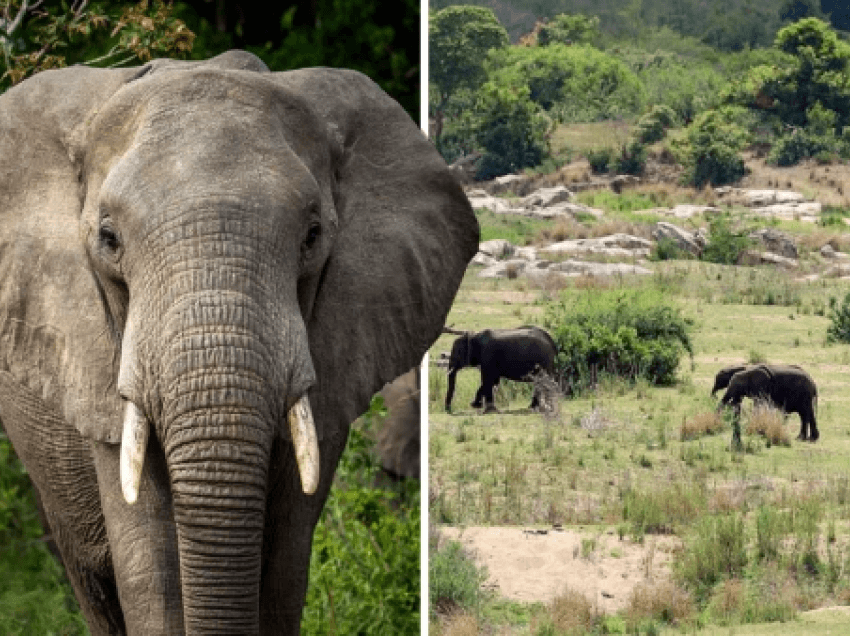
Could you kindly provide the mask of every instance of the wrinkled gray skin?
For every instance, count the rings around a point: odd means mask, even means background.
[[[441,159],[403,110],[371,81],[356,72],[326,68],[270,74],[257,57],[232,51],[207,62],[157,61],[137,69],[106,70],[77,67],[40,73],[0,96],[0,418],[37,489],[75,592],[93,634],[296,634],[305,596],[312,535],[352,422],[382,385],[416,365],[440,331],[466,265],[478,248],[478,227],[468,202]],[[311,403],[319,438],[320,472],[316,494],[303,493],[285,417],[289,407],[305,394]],[[128,505],[119,484],[119,458],[123,413],[131,401],[151,428],[137,501]]]
[[[745,367],[729,375],[728,371],[733,368],[721,370],[715,380],[715,391],[725,382],[728,387],[722,398],[718,409],[731,405],[735,411],[735,416],[739,417],[741,400],[746,397],[765,400],[787,413],[798,413],[801,421],[801,428],[797,439],[815,442],[820,437],[816,422],[817,388],[811,376],[797,365],[775,365],[759,364]]]
[[[406,478],[420,479],[420,428],[421,424],[420,399],[420,368],[417,366],[384,387],[381,391],[387,413],[381,422],[377,434],[377,447],[381,460],[382,469],[391,480]]]
[[[530,381],[530,377],[538,368],[554,376],[554,361],[558,350],[551,336],[544,330],[530,325],[512,329],[488,329],[477,333],[468,333],[456,339],[453,344],[448,367],[448,385],[445,403],[446,412],[450,411],[455,387],[457,371],[467,367],[479,367],[481,372],[481,384],[471,405],[475,408],[485,407],[485,412],[496,411],[493,402],[493,389],[501,378],[524,382]],[[539,395],[535,390],[530,408],[535,409],[539,403]]]

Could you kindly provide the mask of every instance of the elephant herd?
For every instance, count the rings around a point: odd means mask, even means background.
[[[536,372],[542,371],[554,376],[557,347],[551,336],[543,329],[533,326],[524,326],[512,329],[486,329],[476,333],[444,330],[461,334],[453,343],[448,360],[448,383],[445,400],[445,411],[450,412],[455,389],[457,372],[466,367],[480,368],[481,383],[470,406],[483,409],[484,413],[494,412],[493,390],[502,378],[522,382],[532,382]],[[743,398],[766,401],[785,412],[799,414],[801,424],[798,440],[815,442],[820,437],[816,422],[817,388],[811,376],[798,365],[751,364],[726,367],[717,372],[711,393],[712,397],[719,390],[726,389],[718,408],[730,407],[734,409],[736,423],[734,433],[738,442],[737,422]],[[530,409],[538,408],[540,401],[539,389],[535,386]]]

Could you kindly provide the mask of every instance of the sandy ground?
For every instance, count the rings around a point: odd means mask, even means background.
[[[621,541],[614,529],[551,529],[545,530],[517,527],[470,527],[461,529],[442,525],[439,529],[442,538],[458,540],[475,558],[478,564],[486,566],[489,574],[485,586],[506,598],[526,602],[548,602],[568,588],[581,592],[605,613],[612,613],[627,607],[633,588],[640,583],[669,579],[672,553],[681,543],[674,537],[647,537],[643,545],[625,538]]]

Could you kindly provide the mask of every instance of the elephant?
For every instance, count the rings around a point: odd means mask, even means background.
[[[725,367],[718,372],[715,377],[715,381],[710,395],[714,396],[717,391],[724,389],[728,386],[731,379],[734,374],[745,369],[756,366],[752,364],[739,364]],[[801,369],[801,367],[794,365],[785,365],[791,368]]]
[[[510,329],[486,329],[478,333],[466,332],[454,341],[449,359],[448,370],[448,386],[445,401],[445,410],[450,413],[455,386],[457,371],[467,367],[479,367],[481,371],[481,384],[470,406],[477,408],[484,406],[486,412],[496,411],[493,405],[493,388],[503,378],[516,381],[529,382],[537,369],[553,375],[557,346],[547,331],[535,326],[523,326]],[[539,405],[540,397],[535,389],[530,407],[534,409]]]
[[[386,416],[382,418],[377,434],[377,448],[383,472],[391,481],[411,478],[420,479],[420,425],[421,419],[420,404],[420,368],[417,366],[385,386],[380,392],[387,410]]]
[[[91,634],[297,634],[305,598],[312,538],[351,426],[379,388],[416,364],[439,335],[468,263],[477,250],[480,229],[468,201],[445,163],[405,111],[365,75],[344,69],[315,68],[273,73],[253,54],[233,50],[206,61],[156,60],[137,68],[103,69],[78,66],[41,72],[0,95],[0,420],[34,484]]]
[[[817,390],[815,383],[809,374],[798,365],[777,365],[759,364],[746,366],[730,375],[731,368],[722,370],[717,374],[715,385],[727,383],[728,387],[725,392],[718,408],[733,405],[737,419],[740,411],[740,403],[744,397],[766,400],[786,413],[796,412],[800,415],[801,425],[798,440],[818,441],[819,433],[816,422]],[[736,428],[736,437],[740,436]]]

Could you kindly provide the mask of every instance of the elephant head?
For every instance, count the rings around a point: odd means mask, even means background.
[[[350,426],[382,385],[414,366],[437,336],[478,240],[477,223],[465,197],[437,153],[402,109],[370,80],[353,71],[317,68],[273,74],[252,54],[231,52],[205,62],[156,61],[140,68],[112,70],[77,67],[40,73],[0,97],[0,416],[40,495],[92,633],[297,633],[306,587],[311,538]]]
[[[747,368],[748,365],[735,365],[731,366],[725,367],[718,372],[715,377],[715,381],[710,395],[714,396],[717,391],[724,389],[728,386],[731,379],[736,373]]]

